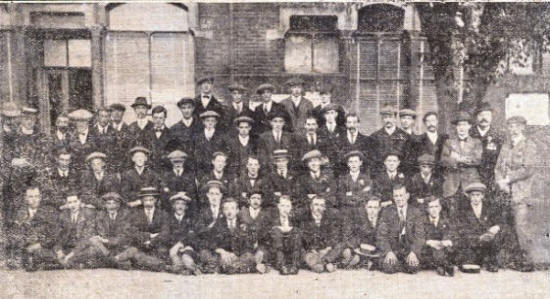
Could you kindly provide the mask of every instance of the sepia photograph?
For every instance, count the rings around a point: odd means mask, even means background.
[[[178,2],[150,1],[0,1],[0,276],[5,283],[0,290],[0,298],[471,298],[550,298],[550,2],[442,1],[200,1]]]

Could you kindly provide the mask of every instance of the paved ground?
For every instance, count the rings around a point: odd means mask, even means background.
[[[302,270],[298,276],[281,276],[274,272],[263,275],[252,274],[246,275],[205,275],[197,277],[135,271],[101,270],[46,271],[30,273],[20,271],[0,271],[3,284],[0,291],[0,298],[177,298],[331,298],[502,298],[550,298],[550,271],[542,271],[531,273],[520,273],[512,271],[501,271],[497,273],[466,274],[457,273],[454,278],[440,277],[433,272],[422,272],[416,275],[399,274],[389,275],[377,272],[358,271],[341,271],[329,274],[317,274]]]

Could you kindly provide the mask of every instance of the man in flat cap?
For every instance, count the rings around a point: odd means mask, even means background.
[[[496,127],[492,126],[493,114],[493,110],[489,103],[485,102],[481,102],[475,111],[476,124],[470,130],[470,136],[481,140],[483,148],[482,157],[478,170],[482,182],[492,191],[496,190],[494,174],[495,176],[495,166],[502,146],[505,138],[504,133]]]
[[[103,152],[110,154],[113,150],[116,145],[115,140],[114,130],[110,123],[111,117],[111,108],[106,106],[100,106],[96,112],[95,118],[95,122],[90,129],[90,133],[94,136],[96,143],[97,148]],[[112,157],[107,157],[109,158],[108,162],[110,166]]]
[[[210,162],[212,158],[213,153],[220,151],[225,151],[226,146],[224,133],[219,129],[216,126],[220,119],[220,114],[212,110],[204,112],[200,115],[203,123],[203,128],[199,133],[194,136],[194,157],[195,159],[197,176],[201,177],[211,170],[211,166]]]
[[[24,195],[24,206],[20,207],[16,215],[10,241],[11,245],[11,255],[10,260],[14,261],[21,260],[24,268],[28,271],[53,268],[56,263],[56,255],[54,254],[53,247],[55,240],[56,228],[56,211],[51,207],[44,205],[41,191],[39,185],[35,183],[27,186]]]
[[[271,166],[265,162],[271,160],[271,155],[275,149],[287,149],[291,154],[291,162],[296,150],[295,145],[295,139],[292,134],[284,130],[285,124],[288,123],[288,115],[283,110],[278,112],[269,113],[270,121],[270,129],[260,135],[258,142],[258,154],[264,160],[262,161],[264,165]]]
[[[365,194],[357,206],[351,210],[347,217],[344,218],[342,232],[344,245],[342,266],[346,268],[364,267],[368,270],[372,270],[374,266],[378,265],[379,261],[379,256],[377,251],[376,234],[380,222],[379,220],[381,207],[379,198]]]
[[[219,116],[220,120],[224,120],[224,108],[220,101],[219,102],[213,94],[214,77],[210,76],[206,76],[198,79],[196,83],[199,87],[201,93],[195,97],[195,108],[194,112],[197,117],[200,117],[201,114],[207,111],[215,111]]]
[[[293,191],[295,187],[297,175],[296,175],[295,171],[289,168],[290,155],[287,149],[277,149],[272,152],[271,169],[265,172],[268,172],[266,180],[266,188],[272,194],[264,199],[264,205],[267,207],[275,207],[278,201],[277,200],[282,194],[294,195]]]
[[[314,196],[309,199],[308,209],[303,219],[300,224],[300,230],[302,235],[305,254],[304,255],[304,262],[310,270],[317,273],[325,272],[334,272],[336,269],[336,264],[339,260],[344,246],[341,240],[341,220],[338,216],[336,210],[327,206],[327,202],[323,196]]]
[[[266,273],[266,267],[262,262],[258,263],[254,254],[255,250],[254,245],[248,236],[247,226],[242,224],[237,216],[238,214],[238,202],[229,196],[222,203],[223,218],[215,223],[210,233],[211,237],[208,242],[204,242],[204,248],[201,252],[201,259],[209,261],[211,263],[215,263],[219,272],[228,274],[247,273],[257,272],[262,273]]]
[[[151,109],[151,105],[150,105],[145,97],[137,97],[134,102],[131,106],[133,108],[136,118],[137,119],[128,126],[129,146],[130,148],[138,145],[148,147],[148,141],[145,133],[152,129],[153,125],[149,120],[147,116],[148,111]]]
[[[310,115],[313,108],[311,101],[303,96],[303,87],[304,83],[302,79],[298,78],[292,78],[286,82],[286,84],[290,90],[290,97],[284,99],[281,103],[285,108],[289,116],[289,123],[293,130],[297,132],[303,132],[303,130],[307,115]]]
[[[424,219],[424,226],[426,242],[421,254],[421,260],[425,261],[426,265],[431,268],[435,268],[438,275],[443,276],[447,274],[454,277],[454,268],[453,264],[456,253],[456,246],[458,239],[456,224],[446,215],[442,211],[442,205],[439,197],[431,196],[426,198],[427,214]]]
[[[86,162],[89,163],[89,168],[83,171],[80,177],[81,198],[83,203],[90,204],[99,209],[103,206],[101,198],[102,195],[111,192],[120,192],[120,183],[118,177],[106,168],[106,162],[108,159],[107,155],[101,152],[93,152],[86,158]]]
[[[424,216],[425,214],[414,206],[408,205],[409,195],[405,185],[397,184],[393,186],[393,195],[395,204],[383,209],[380,216],[380,221],[377,233],[377,240],[376,247],[380,249],[382,255],[380,259],[382,271],[389,274],[400,272],[415,274],[420,268],[420,256],[422,248],[425,243]]]
[[[269,251],[270,251],[269,244],[269,233],[271,228],[272,216],[272,212],[270,209],[263,206],[264,197],[267,192],[260,187],[254,187],[249,193],[247,204],[242,206],[241,207],[237,215],[242,228],[244,228],[247,233],[247,240],[253,244],[252,253],[254,254],[257,264],[264,263],[270,260]]]
[[[329,131],[327,133],[335,134],[335,132],[341,132],[345,130],[345,111],[342,106],[332,102],[333,87],[328,85],[322,86],[319,90],[320,100],[320,104],[312,109],[312,113],[317,119],[319,127],[321,131]]]
[[[392,106],[388,105],[380,109],[380,114],[383,125],[383,127],[377,131],[371,134],[370,138],[371,138],[373,150],[373,159],[375,163],[373,170],[382,172],[384,169],[384,157],[389,152],[397,152],[402,158],[404,153],[405,155],[404,148],[411,136],[407,133],[397,126],[397,111]],[[402,169],[407,165],[402,165]]]
[[[236,128],[237,133],[228,137],[226,142],[229,164],[227,168],[229,173],[231,173],[237,177],[241,177],[245,175],[246,171],[245,167],[247,163],[248,156],[258,154],[258,142],[256,136],[250,134],[254,121],[250,116],[239,116],[234,119],[233,123]]]
[[[371,174],[373,173],[371,158],[369,158],[371,145],[370,138],[359,132],[359,128],[360,120],[358,115],[354,113],[348,113],[345,118],[346,131],[344,133],[340,134],[335,143],[338,150],[335,173],[335,175],[339,176],[347,172],[347,165],[345,155],[349,152],[355,150],[361,151],[366,159],[370,159],[365,161],[363,167],[369,170]]]
[[[153,271],[162,271],[166,268],[166,264],[164,260],[168,257],[168,249],[162,237],[166,235],[169,229],[168,223],[169,215],[157,206],[157,202],[159,193],[156,187],[152,186],[146,186],[140,189],[139,196],[142,206],[131,211],[130,217],[128,221],[130,226],[130,235],[132,239],[131,243],[133,246],[120,253],[117,259],[120,263],[129,259],[135,268]]]
[[[130,163],[127,157],[128,148],[129,136],[129,128],[127,124],[123,121],[123,117],[126,110],[125,106],[119,103],[115,103],[110,106],[111,110],[111,125],[114,137],[113,144],[117,145],[112,147],[112,151],[110,155],[112,157],[110,164],[114,171],[119,174],[123,172],[124,168],[129,167]]]
[[[227,127],[231,126],[236,118],[242,116],[253,117],[253,111],[249,108],[249,104],[243,97],[247,90],[243,85],[236,83],[232,83],[227,87],[231,95],[231,103],[228,103],[227,111],[226,115]]]
[[[201,272],[198,266],[199,243],[194,220],[189,212],[189,206],[193,200],[183,192],[177,192],[169,198],[173,211],[168,218],[168,229],[163,237],[169,249],[169,256],[172,263],[171,271],[175,273],[200,275]]]
[[[268,83],[264,83],[257,87],[256,92],[261,98],[262,103],[254,108],[254,114],[255,125],[252,134],[259,136],[265,132],[271,130],[271,121],[273,114],[287,114],[286,108],[281,104],[273,101],[272,95],[275,91],[275,87]],[[290,129],[288,128],[289,124],[287,124],[286,130],[289,131]]]
[[[76,171],[72,165],[72,154],[68,148],[60,148],[52,152],[52,154],[55,158],[55,163],[54,167],[47,169],[47,170],[44,176],[44,183],[42,186],[45,197],[42,204],[48,205],[56,210],[60,207],[65,204],[65,198],[68,191],[79,187],[81,173]]]
[[[399,169],[401,159],[398,152],[388,152],[383,159],[384,163],[384,172],[377,172],[372,176],[373,186],[373,194],[377,196],[381,199],[381,203],[382,207],[387,207],[385,206],[391,205],[393,198],[393,186],[400,184],[404,184],[408,181],[408,177],[401,171]]]
[[[188,155],[184,152],[179,150],[174,150],[167,157],[170,161],[172,168],[169,170],[164,170],[161,175],[161,207],[167,211],[171,211],[172,206],[168,199],[175,193],[185,192],[186,196],[192,199],[192,202],[187,204],[188,207],[187,212],[194,213],[197,208],[198,192],[194,172],[185,165],[187,165],[186,160],[188,159]]]
[[[499,267],[497,257],[501,248],[502,240],[502,232],[504,228],[504,224],[501,213],[485,198],[487,187],[478,181],[470,183],[463,189],[469,199],[469,204],[462,209],[456,220],[460,225],[459,235],[460,241],[458,245],[460,251],[458,259],[461,264],[476,264],[480,266],[485,266],[486,270],[490,272],[497,272]]]
[[[61,148],[68,147],[69,145],[70,130],[69,123],[69,119],[67,114],[59,114],[56,119],[54,129],[52,133],[51,140],[52,138],[52,144],[51,148],[54,150]]]
[[[170,163],[165,158],[169,152],[173,138],[170,131],[165,124],[167,115],[167,109],[159,104],[152,109],[152,119],[153,127],[145,133],[145,136],[148,141],[149,145],[147,148],[151,150],[151,154],[149,160],[150,164],[155,171],[159,173],[166,169],[169,169]]]
[[[302,240],[299,228],[299,223],[293,212],[291,196],[285,195],[280,195],[276,201],[276,209],[274,209],[269,227],[271,227],[270,234],[271,253],[275,261],[273,265],[282,275],[294,275],[298,273],[302,257]]]
[[[434,172],[435,160],[433,156],[428,154],[424,154],[417,158],[417,163],[419,171],[413,175],[408,183],[408,189],[411,195],[411,204],[423,209],[427,206],[426,198],[430,196],[442,197],[442,185],[443,181],[441,177]]]
[[[417,161],[418,157],[423,154],[428,154],[433,156],[436,164],[433,172],[440,176],[442,175],[442,171],[440,163],[442,149],[444,143],[448,138],[447,134],[438,131],[438,125],[439,121],[437,112],[429,111],[423,115],[423,123],[426,130],[423,134],[417,136],[413,139],[414,145],[407,148],[408,151],[407,156],[409,161]]]
[[[173,139],[174,147],[187,153],[190,157],[189,162],[192,162],[194,152],[194,136],[195,136],[201,133],[202,125],[198,116],[194,114],[195,106],[196,104],[193,98],[185,97],[178,101],[177,105],[182,115],[182,119],[170,128],[170,133]],[[195,168],[192,163],[188,166]]]
[[[318,195],[323,197],[328,208],[337,208],[336,195],[336,182],[334,177],[331,172],[321,169],[322,155],[318,150],[313,150],[303,155],[302,162],[307,166],[308,170],[307,172],[297,178],[295,190],[296,201],[295,204],[297,211],[302,212],[307,208],[310,200]]]
[[[256,156],[250,155],[246,160],[246,164],[244,174],[240,177],[235,178],[232,184],[231,191],[232,195],[238,202],[240,207],[244,207],[248,206],[249,197],[251,196],[251,191],[259,188],[263,190],[267,187],[267,181],[265,177],[260,170],[261,168],[259,158]]]
[[[340,176],[338,179],[336,195],[339,209],[345,214],[349,213],[354,209],[362,205],[363,199],[368,193],[372,192],[373,184],[369,174],[362,171],[361,169],[364,159],[363,153],[357,150],[353,150],[345,155],[349,171],[344,175]]]
[[[138,198],[141,188],[148,186],[153,186],[157,188],[160,186],[160,178],[158,174],[148,166],[146,164],[150,151],[142,146],[137,146],[130,149],[129,154],[133,163],[133,167],[122,173],[121,178],[121,196],[127,201],[124,203],[130,207],[136,207],[142,204],[141,200]]]
[[[510,199],[511,210],[513,216],[514,230],[517,235],[520,247],[520,251],[513,266],[516,270],[524,271],[533,270],[533,254],[536,250],[536,238],[540,224],[535,221],[537,213],[537,204],[540,200],[539,196],[536,192],[537,181],[544,181],[540,172],[539,174],[538,168],[542,163],[542,158],[537,150],[537,146],[531,138],[525,136],[524,132],[527,122],[525,118],[521,116],[512,116],[507,121],[507,129],[510,137],[503,145],[498,158],[495,169],[495,176],[497,185],[502,193],[503,191]],[[505,212],[509,209],[506,207],[501,207]]]
[[[89,239],[90,243],[98,249],[101,253],[100,264],[107,267],[113,267],[123,269],[128,269],[130,265],[129,262],[118,262],[117,255],[121,253],[129,247],[131,239],[130,230],[130,211],[121,205],[123,201],[119,193],[115,192],[108,192],[101,196],[102,209],[98,210],[95,223],[95,234]]]
[[[482,144],[480,140],[469,135],[472,120],[468,112],[460,111],[457,116],[453,121],[457,132],[456,137],[450,138],[446,140],[443,146],[441,157],[441,163],[444,168],[443,196],[447,201],[445,205],[449,207],[450,216],[452,217],[459,206],[463,198],[462,193],[465,187],[471,183],[480,181],[478,170],[482,157]]]
[[[69,117],[75,126],[75,130],[70,137],[69,146],[73,155],[72,161],[75,169],[80,172],[87,168],[85,160],[87,156],[98,148],[95,138],[91,133],[89,123],[94,114],[84,109],[80,109],[69,113]]]
[[[399,111],[399,116],[400,128],[404,131],[410,136],[414,136],[414,127],[417,115],[416,113],[417,112],[412,109],[408,108],[404,108]]]

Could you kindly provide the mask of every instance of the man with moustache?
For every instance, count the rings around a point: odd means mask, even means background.
[[[271,124],[272,119],[274,114],[285,115],[285,119],[288,117],[287,112],[285,108],[282,104],[274,102],[272,99],[272,95],[275,91],[275,87],[271,84],[265,83],[257,87],[256,92],[260,96],[262,100],[261,104],[255,107],[253,115],[255,125],[251,134],[259,136],[264,133],[272,129]],[[288,123],[285,131],[290,131]]]
[[[134,102],[131,106],[134,110],[136,117],[136,121],[132,122],[128,127],[129,147],[140,146],[148,147],[148,142],[146,134],[154,125],[148,120],[147,114],[148,110],[151,109],[151,105],[147,101],[146,97],[137,97]]]
[[[423,115],[423,122],[426,129],[426,132],[416,137],[413,141],[413,145],[409,147],[409,151],[407,155],[409,161],[417,161],[418,157],[424,154],[433,155],[435,164],[434,172],[438,175],[442,175],[442,169],[440,165],[441,154],[444,142],[449,138],[447,134],[438,132],[438,123],[439,121],[437,112],[430,111]]]
[[[384,171],[384,158],[388,152],[395,152],[401,157],[403,157],[405,146],[411,136],[404,131],[396,126],[397,120],[396,116],[397,112],[390,105],[384,107],[380,110],[380,114],[383,124],[383,128],[373,133],[370,137],[372,142],[374,163],[373,167],[373,171]],[[407,169],[406,165],[401,165],[402,172]]]
[[[492,125],[493,111],[489,103],[484,102],[479,105],[475,112],[476,121],[476,125],[470,129],[470,136],[481,140],[483,148],[481,161],[478,169],[481,180],[491,191],[495,190],[494,171],[501,148],[504,142],[504,134]]]

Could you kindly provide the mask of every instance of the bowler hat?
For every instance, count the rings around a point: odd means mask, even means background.
[[[462,121],[466,121],[471,124],[472,120],[470,115],[468,112],[464,111],[459,111],[454,119],[453,118],[452,124],[456,125],[457,123]]]
[[[122,198],[119,193],[115,192],[110,192],[103,194],[101,197],[102,200],[105,201],[113,200],[116,201],[120,203],[122,200]]]
[[[185,104],[193,104],[191,105],[195,106],[195,100],[192,98],[188,97],[184,97],[177,102],[177,106],[180,108]]]
[[[156,196],[160,195],[156,187],[148,186],[150,187],[144,187],[140,189],[139,194],[138,196],[141,197],[152,196]]]
[[[137,97],[134,102],[131,106],[133,108],[137,107],[138,106],[144,106],[148,109],[151,109],[151,105],[148,103],[146,98],[144,97]]]
[[[243,85],[236,83],[232,83],[227,87],[229,91],[232,91],[237,90],[241,92],[245,92],[248,90]]]

